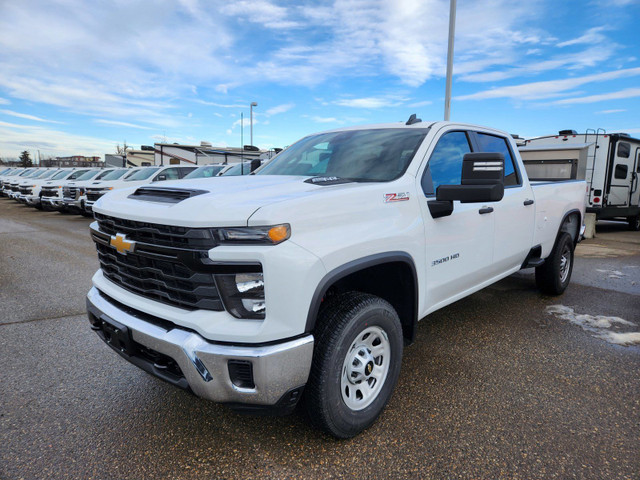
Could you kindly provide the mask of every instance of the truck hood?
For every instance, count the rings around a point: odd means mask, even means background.
[[[197,227],[239,226],[246,225],[249,217],[261,207],[298,198],[338,191],[345,191],[371,184],[353,183],[346,183],[335,185],[316,185],[304,182],[311,177],[289,176],[251,175],[207,178],[160,182],[142,186],[163,189],[167,188],[199,191],[198,194],[176,203],[168,203],[142,200],[130,197],[140,186],[114,190],[101,197],[94,205],[94,211],[101,214],[145,222]]]

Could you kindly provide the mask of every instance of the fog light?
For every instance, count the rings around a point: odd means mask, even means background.
[[[263,273],[245,273],[216,275],[216,281],[226,310],[231,314],[237,318],[250,319],[256,319],[260,320],[265,318],[266,308],[265,301]]]

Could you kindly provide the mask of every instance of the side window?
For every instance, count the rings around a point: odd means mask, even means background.
[[[617,153],[618,151],[618,157],[625,158],[629,158],[630,154],[630,144],[625,142],[621,142],[618,146]]]
[[[435,195],[436,190],[439,185],[458,185],[461,181],[462,164],[464,155],[471,152],[470,145],[466,133],[461,131],[447,133],[440,138],[430,158],[421,183],[425,195]]]
[[[508,186],[520,185],[521,183],[515,168],[515,164],[506,140],[502,137],[481,133],[476,133],[477,138],[481,152],[495,152],[502,153],[505,158],[505,172],[504,183],[505,187]]]
[[[174,180],[179,179],[179,176],[178,169],[174,168],[169,168],[159,173],[158,176],[164,175],[166,178],[166,180]]]

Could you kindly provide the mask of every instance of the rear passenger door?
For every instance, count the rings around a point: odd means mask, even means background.
[[[475,149],[480,152],[495,152],[502,153],[505,158],[504,196],[502,200],[491,205],[494,209],[493,215],[495,220],[493,250],[493,261],[492,270],[494,274],[499,275],[520,267],[532,247],[535,219],[535,207],[532,189],[528,182],[524,181],[508,139],[498,135],[475,131],[471,135]]]

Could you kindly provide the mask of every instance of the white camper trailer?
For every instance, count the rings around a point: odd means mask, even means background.
[[[619,219],[628,221],[630,230],[640,230],[640,189],[639,185],[640,163],[640,140],[623,133],[608,134],[601,129],[597,131],[589,130],[583,135],[571,130],[560,131],[558,135],[540,137],[526,140],[525,145],[519,148],[529,179],[539,181],[551,181],[572,179],[586,180],[588,186],[587,199],[587,212],[595,213],[597,219]]]

